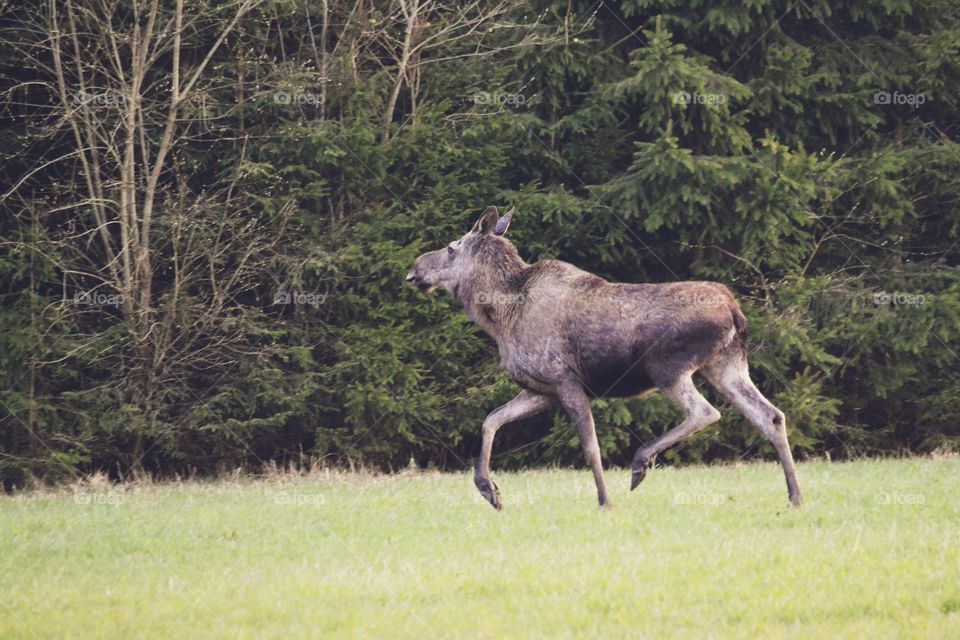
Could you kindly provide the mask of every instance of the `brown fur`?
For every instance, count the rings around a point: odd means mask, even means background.
[[[483,444],[475,478],[479,490],[495,507],[500,508],[499,491],[489,477],[489,462],[494,434],[500,426],[559,404],[573,419],[596,480],[600,504],[608,503],[589,398],[633,396],[659,389],[688,414],[683,423],[640,449],[634,458],[632,487],[637,486],[662,450],[719,419],[719,413],[701,396],[691,378],[698,371],[774,443],[783,464],[792,503],[801,501],[782,413],[766,400],[748,378],[746,358],[746,320],[733,294],[723,285],[711,282],[680,282],[664,284],[614,284],[565,262],[549,260],[527,265],[504,235],[512,217],[512,211],[498,220],[496,208],[490,207],[467,235],[442,250],[424,254],[416,260],[406,280],[426,292],[441,285],[459,301],[472,321],[497,342],[502,366],[524,391],[512,401],[490,414],[484,424]]]

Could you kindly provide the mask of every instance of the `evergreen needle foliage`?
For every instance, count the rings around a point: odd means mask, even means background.
[[[498,368],[495,349],[444,296],[424,297],[402,283],[414,256],[459,236],[487,204],[517,206],[511,236],[526,259],[559,258],[618,281],[719,280],[737,290],[749,318],[751,359],[758,385],[786,413],[797,455],[846,456],[956,448],[960,434],[960,93],[960,6],[952,0],[776,0],[439,3],[246,0],[186,3],[132,0],[110,13],[86,3],[6,2],[0,21],[0,158],[0,479],[7,488],[99,470],[113,475],[207,473],[268,463],[467,468],[475,457],[484,414],[517,392]],[[656,398],[594,404],[603,455],[611,464],[627,464],[637,445],[677,423],[676,409]],[[563,416],[549,415],[503,429],[496,459],[511,467],[581,462],[576,435]],[[733,411],[721,423],[665,456],[665,461],[707,461],[768,452],[768,445]]]

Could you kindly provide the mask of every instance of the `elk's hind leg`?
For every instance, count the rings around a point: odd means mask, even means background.
[[[657,455],[667,448],[720,419],[720,412],[710,404],[697,389],[692,380],[692,372],[686,372],[674,384],[659,386],[664,394],[685,411],[685,418],[681,424],[668,431],[653,441],[639,448],[633,458],[632,469],[631,490],[636,488],[645,477],[647,470],[653,466]]]
[[[701,373],[717,390],[720,394],[743,414],[774,446],[782,465],[788,489],[789,500],[794,506],[802,505],[802,497],[797,479],[795,465],[787,436],[784,413],[763,396],[750,379],[746,355],[739,346],[727,350],[702,369]]]

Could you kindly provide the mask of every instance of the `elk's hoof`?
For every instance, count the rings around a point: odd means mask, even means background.
[[[498,511],[502,509],[502,505],[499,490],[496,484],[491,480],[484,478],[475,477],[475,483],[482,496]]]
[[[653,457],[647,457],[638,451],[634,459],[632,466],[631,491],[635,489],[644,479],[648,470],[652,468],[655,460]]]

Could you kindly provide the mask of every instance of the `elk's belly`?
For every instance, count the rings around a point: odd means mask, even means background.
[[[617,345],[607,342],[600,344],[580,344],[577,353],[577,366],[586,391],[591,396],[596,398],[636,396],[657,386],[648,373],[647,363],[642,359],[648,350],[641,345]]]
[[[647,374],[642,364],[635,361],[624,361],[600,363],[589,367],[583,374],[585,391],[593,398],[632,397],[656,388],[656,386]]]
[[[635,347],[622,351],[607,349],[593,351],[590,357],[584,357],[591,351],[579,350],[576,356],[553,350],[535,352],[543,357],[528,359],[501,355],[501,365],[518,385],[529,391],[546,394],[555,393],[558,384],[569,378],[573,364],[586,393],[592,398],[632,397],[658,388],[647,373],[647,367],[640,359],[645,350]]]

